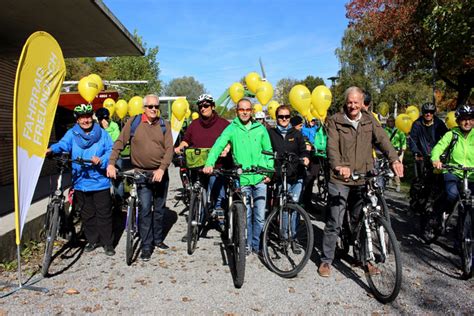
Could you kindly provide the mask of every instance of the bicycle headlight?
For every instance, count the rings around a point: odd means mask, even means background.
[[[237,168],[236,170],[236,174],[240,176],[243,172],[242,168]]]

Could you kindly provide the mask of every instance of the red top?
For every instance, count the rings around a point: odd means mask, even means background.
[[[228,121],[220,117],[214,112],[212,116],[208,120],[203,120],[202,117],[192,122],[187,129],[183,139],[190,147],[199,148],[211,148],[224,129],[229,125]]]

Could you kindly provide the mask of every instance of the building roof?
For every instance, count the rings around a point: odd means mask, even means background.
[[[45,31],[51,34],[58,42],[65,58],[79,57],[139,56],[144,54],[144,49],[133,37],[129,32],[111,12],[101,0],[2,0],[0,14],[0,57],[10,59],[18,59],[21,53],[24,44],[29,36],[36,31]]]

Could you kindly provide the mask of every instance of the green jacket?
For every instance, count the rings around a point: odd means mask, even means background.
[[[439,141],[432,150],[431,155],[431,161],[439,161],[441,156],[445,151],[448,147],[452,139],[454,133],[458,134],[458,138],[455,145],[453,146],[449,161],[447,161],[447,164],[451,164],[462,165],[468,167],[474,167],[474,129],[472,129],[466,138],[464,136],[459,127],[456,127],[446,133]],[[454,174],[458,177],[462,179],[462,171],[454,171]],[[474,173],[470,172],[468,175],[470,181],[474,181]],[[444,171],[445,173],[448,171]]]
[[[406,135],[395,127],[392,129],[388,126],[384,128],[389,138],[391,138],[391,142],[394,147],[397,151],[404,150],[406,150],[407,146],[407,142]],[[395,135],[393,135],[393,132],[395,132]]]
[[[109,123],[109,126],[105,129],[112,139],[113,143],[117,139],[120,134],[120,130],[118,124],[115,122],[111,120]]]
[[[325,126],[321,125],[317,131],[314,138],[314,142],[313,145],[315,149],[315,156],[320,156],[326,158],[327,156],[326,152],[327,142],[327,134],[325,128]]]
[[[265,127],[261,124],[257,122],[252,122],[249,130],[243,125],[238,117],[237,117],[226,127],[209,152],[205,166],[214,166],[220,154],[227,144],[231,144],[234,163],[242,165],[243,170],[244,169],[256,166],[264,168],[273,169],[273,161],[270,156],[262,154],[262,150],[273,152],[268,132]],[[243,174],[240,178],[241,186],[255,185],[259,183],[263,180],[264,176],[260,174]]]

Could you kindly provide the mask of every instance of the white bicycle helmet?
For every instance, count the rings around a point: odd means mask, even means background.
[[[197,103],[198,105],[202,103],[209,103],[214,104],[214,100],[212,96],[213,95],[207,94],[201,94],[198,98]]]
[[[264,119],[265,117],[265,116],[264,112],[260,111],[259,111],[255,113],[255,119]]]

